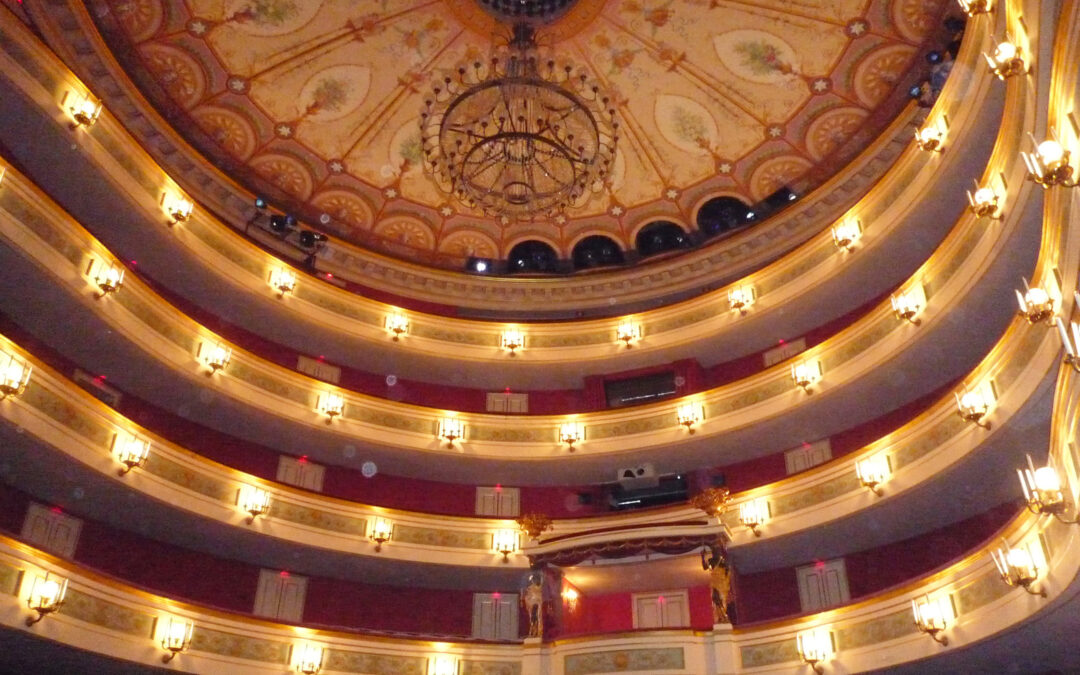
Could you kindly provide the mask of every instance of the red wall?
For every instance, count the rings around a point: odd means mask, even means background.
[[[228,611],[246,614],[252,612],[260,567],[183,548],[93,521],[85,520],[74,559],[78,564],[153,592]],[[407,588],[310,576],[304,623],[359,630],[459,636],[471,634],[472,591]],[[1021,506],[1010,502],[968,519],[910,539],[844,556],[853,601],[930,573],[957,560],[981,545],[1016,515]],[[750,574],[736,574],[733,585],[734,621],[740,625],[800,614],[794,566]],[[562,610],[548,636],[632,631],[631,593],[581,594],[575,611]],[[0,484],[0,529],[17,538],[30,498],[13,488]],[[713,623],[709,588],[705,585],[689,588],[691,623],[694,628],[708,628]],[[517,587],[501,591],[516,594]],[[554,572],[548,583],[556,584]]]
[[[569,635],[617,632],[632,630],[632,608],[630,593],[592,594],[581,593],[575,609],[570,612],[564,604],[563,625],[559,631],[561,635]]]
[[[0,482],[0,530],[16,535],[21,532],[30,500],[28,496],[5,485]]]
[[[331,579],[313,578],[309,580],[304,615],[304,624],[345,629],[359,627],[388,631],[429,635],[469,636],[472,629],[473,592],[465,590],[437,590],[348,583]]]
[[[84,521],[74,559],[79,564],[153,592],[180,597],[203,605],[249,615],[253,610],[260,568],[242,562],[216,557],[150,539],[93,521]]]
[[[849,589],[853,597],[865,596],[904,583],[913,578],[925,575],[962,557],[988,539],[1014,517],[1019,510],[1018,503],[1010,502],[998,506],[984,513],[949,526],[923,535],[913,540],[902,541],[864,551],[847,557],[846,566],[849,579]]]
[[[260,570],[258,566],[183,548],[90,520],[84,520],[74,560],[79,565],[145,590],[225,611],[247,615],[253,611]],[[471,634],[472,590],[434,590],[394,587],[309,576],[303,623],[355,630],[398,632],[466,637]],[[19,537],[30,497],[0,483],[0,527],[10,536]]]
[[[713,614],[711,596],[711,588],[708,586],[697,586],[689,588],[689,606],[691,626],[696,629],[708,629],[712,627],[713,623]]]
[[[380,474],[366,479],[355,469],[328,465],[325,475],[324,494],[367,504],[386,506],[435,514],[474,515],[475,486]],[[271,448],[244,441],[199,425],[125,394],[119,408],[120,412],[134,421],[184,447],[220,463],[271,480],[275,480],[279,453]],[[604,486],[524,486],[520,488],[522,512],[541,512],[555,518],[575,518],[609,512]],[[688,474],[692,493],[708,486],[712,476],[723,475],[727,486],[735,492],[763,485],[787,477],[783,453],[774,454],[720,467],[699,469]],[[954,387],[953,383],[874,420],[830,437],[834,458],[849,453],[901,426]],[[591,502],[582,504],[579,495],[585,495]]]
[[[580,594],[576,608],[572,611],[563,603],[561,624],[557,629],[558,636],[563,637],[582,635],[633,631],[632,592],[618,592],[616,593]],[[709,586],[696,586],[688,589],[689,611],[692,628],[702,630],[710,629],[713,624],[713,618],[710,591]]]
[[[984,513],[910,539],[844,556],[851,600],[880,592],[928,574],[957,560],[989,539],[1017,514],[1021,507],[1014,501],[998,506]],[[772,620],[801,613],[795,569],[789,567],[748,574],[737,574],[734,583],[734,595],[737,621],[741,624]]]
[[[324,487],[325,494],[362,503],[447,515],[473,515],[475,502],[474,486],[398,477],[380,474],[368,480],[356,470],[328,465]],[[117,409],[130,419],[184,447],[215,461],[269,480],[275,480],[279,453],[272,448],[245,441],[202,426],[125,393]],[[608,512],[604,488],[600,486],[537,486],[521,488],[522,512],[539,511],[555,518],[571,518]],[[784,478],[786,474],[782,452],[722,467],[700,469],[688,474],[692,491],[711,485],[712,477],[723,474],[727,486],[736,492]],[[858,448],[905,423],[954,386],[950,384],[879,418],[836,434],[831,439],[834,456],[840,456]],[[72,373],[76,366],[22,331],[0,314],[0,329],[60,372]],[[679,362],[689,384],[700,379],[695,361]],[[585,494],[591,501],[583,505],[578,494]],[[288,356],[295,365],[295,353]]]
[[[678,390],[679,396],[715,387],[747,377],[764,369],[762,354],[772,347],[703,369],[695,359],[686,359],[631,371],[588,376],[582,389],[550,390],[528,390],[530,414],[564,414],[586,412],[606,408],[603,382],[671,370],[684,379]],[[342,369],[340,385],[345,389],[412,404],[471,412],[484,412],[486,408],[486,390],[399,378],[393,387],[386,385],[386,373],[368,371],[332,364]],[[165,288],[159,287],[138,268],[136,263],[128,268],[180,311],[237,345],[283,367],[295,370],[300,355],[323,360],[323,355],[316,353],[304,353],[267,339],[241,326],[225,321],[210,311]],[[804,337],[808,348],[828,338],[855,321],[886,297],[887,293],[844,315],[800,335],[788,336],[788,341]]]

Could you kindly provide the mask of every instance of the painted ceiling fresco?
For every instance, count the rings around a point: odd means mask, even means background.
[[[90,0],[91,9],[117,57],[164,116],[201,151],[252,190],[271,197],[330,234],[376,250],[439,266],[458,266],[466,256],[501,257],[518,241],[538,237],[565,255],[584,235],[605,234],[631,249],[637,228],[661,218],[693,228],[693,212],[705,196],[731,195],[753,204],[782,187],[835,172],[840,147],[850,158],[852,141],[864,146],[907,102],[894,92],[938,22],[946,0],[580,0],[556,22],[539,30],[541,47],[591,73],[614,95],[622,131],[611,183],[551,222],[503,223],[470,210],[443,193],[423,171],[418,117],[434,77],[486,55],[509,32],[472,0]]]

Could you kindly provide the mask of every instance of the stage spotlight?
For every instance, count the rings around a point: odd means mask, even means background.
[[[318,243],[327,241],[327,236],[318,232],[308,230],[300,231],[299,238],[299,242],[302,247],[307,248],[312,248]]]

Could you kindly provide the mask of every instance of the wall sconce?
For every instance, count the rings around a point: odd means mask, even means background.
[[[224,369],[227,366],[231,359],[232,350],[220,343],[209,343],[205,342],[200,344],[200,356],[204,364],[210,368],[210,375]]]
[[[123,282],[125,272],[124,268],[119,266],[115,263],[102,260],[91,260],[87,268],[87,273],[98,287],[99,291],[95,296],[96,300],[118,291]]]
[[[1055,300],[1048,291],[1039,286],[1029,287],[1026,278],[1022,278],[1024,289],[1023,295],[1019,290],[1015,291],[1019,308],[1019,313],[1031,324],[1035,324],[1045,320],[1049,325],[1054,323],[1053,319],[1055,311]]]
[[[576,610],[578,601],[580,596],[579,592],[575,589],[571,587],[567,587],[561,592],[561,597],[567,608],[571,612]]]
[[[771,514],[769,502],[764,498],[758,498],[740,504],[739,513],[739,523],[749,528],[755,537],[760,537],[761,533],[759,529],[769,518]]]
[[[446,441],[448,447],[452,447],[455,440],[464,438],[465,430],[465,425],[460,419],[453,417],[445,417],[440,419],[438,424],[437,435],[438,438]]]
[[[990,12],[992,3],[991,0],[958,0],[961,10],[971,18],[977,15]]]
[[[960,417],[967,421],[971,422],[988,430],[992,428],[990,423],[984,420],[994,399],[991,383],[987,383],[973,390],[964,389],[963,393],[954,393]]]
[[[519,532],[515,530],[504,529],[494,531],[492,538],[493,542],[492,547],[495,552],[503,554],[503,563],[508,563],[508,556],[519,548]]]
[[[9,396],[16,396],[22,393],[28,384],[33,367],[24,359],[14,354],[0,350],[0,400],[4,400]]]
[[[999,210],[999,196],[990,186],[980,186],[976,181],[975,186],[975,192],[967,191],[967,195],[969,202],[969,209],[978,217],[987,217],[998,219],[1001,217]]]
[[[628,349],[632,347],[632,343],[642,338],[642,326],[630,319],[624,319],[617,327],[617,340],[623,342]]]
[[[1037,579],[1040,571],[1031,553],[1025,548],[1009,548],[1007,543],[1003,539],[1002,546],[991,554],[1002,580],[1010,586],[1021,588],[1030,594],[1046,598],[1047,594],[1045,589],[1033,590],[1032,585]]]
[[[1075,524],[1080,523],[1080,514],[1075,518],[1070,520],[1064,516],[1067,506],[1061,484],[1060,476],[1051,464],[1035,469],[1031,456],[1027,455],[1028,469],[1016,470],[1021,483],[1028,509],[1033,513],[1038,514],[1047,513],[1066,524]]]
[[[1069,180],[1073,172],[1073,167],[1069,164],[1070,158],[1070,152],[1062,146],[1055,133],[1051,129],[1051,138],[1040,143],[1036,142],[1034,136],[1030,135],[1032,143],[1035,149],[1034,153],[1021,153],[1028,170],[1028,178],[1045,188],[1053,186],[1075,187],[1080,183]]]
[[[64,101],[73,120],[69,126],[74,131],[81,126],[90,127],[96,122],[102,112],[102,103],[87,93],[80,94],[70,91],[65,94]],[[70,98],[70,104],[67,103]]]
[[[749,307],[753,305],[756,299],[756,292],[754,286],[748,284],[731,288],[728,293],[728,297],[729,307],[741,315],[745,315]]]
[[[376,543],[375,551],[380,552],[383,544],[391,539],[393,531],[393,523],[389,519],[381,517],[375,517],[373,521],[372,527],[369,538]]]
[[[1007,35],[1006,42],[996,43],[992,54],[983,54],[992,72],[1001,80],[1027,72],[1027,67],[1024,61],[1021,48],[1009,40]]]
[[[914,135],[916,143],[920,149],[930,152],[942,152],[945,135],[945,130],[935,123],[930,123],[916,130]]]
[[[1064,321],[1058,316],[1055,322],[1057,326],[1060,339],[1061,339],[1065,353],[1064,361],[1071,366],[1075,371],[1080,372],[1080,341],[1080,325],[1076,322],[1070,322],[1068,329]]]
[[[384,326],[393,336],[393,341],[399,341],[400,337],[408,332],[409,324],[407,316],[400,312],[393,312],[385,316]]]
[[[327,417],[327,424],[331,424],[335,417],[343,415],[345,402],[343,396],[339,393],[332,391],[320,394],[317,408],[319,412]]]
[[[567,444],[570,452],[575,450],[574,444],[585,439],[585,428],[583,424],[576,422],[567,422],[560,425],[559,433],[559,439],[561,443]]]
[[[319,646],[308,643],[299,646],[295,648],[295,670],[306,675],[314,675],[320,672],[323,664],[324,654],[324,649]]]
[[[901,320],[906,320],[914,325],[918,325],[922,322],[916,317],[926,303],[924,287],[920,284],[916,284],[905,291],[895,295],[891,296],[891,303],[894,314]]]
[[[699,423],[704,419],[704,408],[702,404],[698,402],[689,402],[678,406],[677,411],[677,420],[678,424],[685,427],[690,435],[695,432],[694,426]]]
[[[927,595],[922,598],[912,600],[912,607],[914,622],[919,631],[927,634],[934,640],[944,646],[948,646],[948,637],[938,635],[947,628],[949,622],[955,620],[955,612],[950,595],[943,595],[933,600]]]
[[[835,648],[832,632],[825,628],[816,628],[797,633],[796,640],[797,651],[804,662],[811,666],[814,672],[820,675],[824,672],[822,667],[817,665],[825,661],[835,653]]]
[[[428,658],[428,675],[458,675],[459,666],[459,662],[457,657],[449,655],[434,655]]]
[[[68,579],[54,576],[49,572],[42,576],[35,576],[27,602],[29,608],[37,613],[37,617],[27,617],[25,626],[31,626],[40,621],[48,614],[55,612],[61,607],[64,601],[68,584]]]
[[[172,219],[171,225],[175,225],[187,221],[193,213],[194,203],[182,195],[173,193],[169,193],[164,196],[162,205],[165,211]]]
[[[807,394],[811,393],[810,387],[822,378],[822,368],[819,361],[814,360],[791,365],[791,376],[793,381],[796,386],[802,388]]]
[[[170,617],[161,634],[161,646],[169,653],[162,657],[162,662],[167,663],[174,659],[177,654],[186,650],[191,641],[194,627],[193,622]]]
[[[853,252],[855,245],[862,233],[860,221],[852,219],[844,221],[832,227],[831,230],[833,241],[837,248],[849,252]]]
[[[879,497],[883,494],[879,486],[891,475],[891,467],[888,455],[881,453],[856,461],[855,465],[857,476],[861,485],[869,489]]]
[[[509,351],[511,356],[515,356],[517,349],[523,348],[524,344],[524,337],[523,333],[515,329],[509,329],[503,331],[500,336],[500,347],[505,350]]]
[[[148,457],[150,448],[150,441],[140,438],[133,434],[124,434],[124,439],[119,432],[113,438],[112,450],[116,458],[124,467],[119,470],[118,475],[123,476],[135,468],[143,465]]]
[[[276,290],[279,298],[283,298],[286,293],[291,293],[295,289],[296,281],[296,274],[292,270],[282,267],[277,267],[272,270],[268,279],[270,286]]]
[[[268,491],[249,485],[242,485],[238,491],[237,504],[241,510],[250,514],[246,522],[249,524],[253,523],[256,517],[268,513],[270,508],[271,495]]]

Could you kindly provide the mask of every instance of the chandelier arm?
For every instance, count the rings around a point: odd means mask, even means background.
[[[490,168],[496,166],[500,157],[494,154],[490,154],[479,161],[465,160],[462,161],[462,176],[467,180],[477,176],[488,170]],[[470,174],[465,173],[466,167],[475,167],[475,170]],[[500,172],[505,171],[505,165]]]
[[[570,185],[576,185],[579,176],[579,172],[575,170],[575,164],[580,163],[568,157],[570,167],[572,171],[572,179],[566,182]],[[562,181],[560,179],[546,168],[543,163],[538,160],[536,163],[546,176],[550,178],[557,183]]]
[[[510,131],[517,133],[522,132],[517,127],[512,111],[513,107],[512,100],[509,95],[509,87],[499,87],[499,90],[503,107],[506,113],[506,119],[510,126]],[[501,128],[501,132],[506,130]]]

